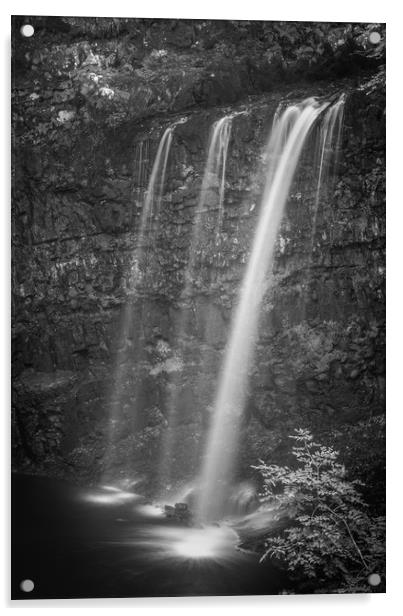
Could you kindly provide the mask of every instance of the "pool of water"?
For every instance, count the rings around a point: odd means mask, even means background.
[[[136,597],[276,594],[284,588],[285,578],[271,563],[259,564],[257,555],[238,549],[239,539],[232,525],[224,524],[193,528],[184,526],[166,518],[158,505],[148,503],[139,495],[109,486],[85,489],[52,479],[14,474],[12,482],[12,599],[55,598]],[[21,582],[28,579],[35,583],[32,592],[23,592]]]

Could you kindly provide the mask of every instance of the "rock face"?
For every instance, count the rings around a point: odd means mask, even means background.
[[[36,18],[36,39],[20,41],[18,18],[14,23],[13,126],[13,447],[15,468],[71,477],[81,481],[96,481],[105,474],[143,476],[149,492],[157,488],[163,447],[172,417],[168,409],[173,399],[176,407],[170,476],[182,482],[196,473],[234,305],[256,226],[262,187],[261,157],[275,109],[282,99],[299,100],[313,96],[331,97],[343,90],[347,95],[342,154],[336,178],[320,200],[314,237],[311,232],[315,190],[308,154],[303,158],[288,203],[277,244],[275,264],[266,293],[241,442],[239,476],[246,478],[257,459],[286,461],[289,449],[288,434],[296,427],[309,427],[316,436],[338,445],[350,474],[366,478],[373,503],[382,503],[385,388],[385,198],[383,50],[370,50],[365,42],[369,26],[297,24]],[[203,242],[198,245],[189,293],[183,294],[190,242],[206,156],[210,126],[216,119],[235,111],[247,111],[234,119],[228,154],[223,231],[219,238],[212,232],[217,194],[212,190],[211,212],[203,217]],[[162,131],[180,118],[187,121],[176,126],[169,160],[160,218],[145,242],[146,265],[134,263],[143,198]],[[123,318],[131,325],[122,330]]]

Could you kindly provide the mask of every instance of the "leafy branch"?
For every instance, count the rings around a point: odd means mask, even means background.
[[[298,579],[309,578],[319,583],[335,585],[337,592],[369,592],[367,578],[370,573],[384,574],[385,529],[385,517],[372,518],[368,513],[367,506],[357,489],[362,485],[359,481],[346,479],[346,468],[338,462],[338,452],[329,447],[316,443],[308,430],[298,429],[291,437],[296,443],[292,449],[297,464],[295,469],[266,464],[262,461],[254,468],[258,470],[263,480],[262,500],[277,509],[279,513],[290,520],[289,525],[280,536],[267,536],[261,560],[273,558],[284,564],[292,575]]]

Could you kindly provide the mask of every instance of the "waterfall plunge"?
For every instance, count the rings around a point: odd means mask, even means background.
[[[267,158],[269,166],[258,225],[248,265],[240,291],[239,300],[233,319],[231,334],[226,350],[212,417],[212,422],[206,446],[202,470],[200,491],[195,512],[200,520],[220,519],[225,512],[225,505],[228,499],[232,480],[232,470],[240,423],[246,396],[248,373],[252,361],[261,303],[265,290],[265,279],[271,266],[275,243],[284,208],[301,152],[311,128],[322,111],[327,107],[328,103],[320,105],[312,98],[302,104],[288,107],[283,113],[276,113],[267,149]]]

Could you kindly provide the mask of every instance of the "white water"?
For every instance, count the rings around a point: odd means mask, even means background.
[[[232,122],[232,115],[226,116],[214,123],[210,143],[207,161],[202,186],[199,210],[202,210],[206,199],[207,191],[215,184],[218,188],[219,193],[218,208],[218,228],[221,227],[223,216],[225,185],[225,179],[228,148],[231,134]]]
[[[293,105],[275,116],[266,154],[268,169],[260,216],[247,268],[240,291],[238,304],[233,319],[230,337],[226,350],[216,398],[202,467],[200,495],[197,502],[196,513],[199,520],[212,520],[222,518],[231,488],[234,458],[236,454],[239,428],[247,391],[248,373],[252,361],[261,303],[267,283],[267,275],[271,268],[273,253],[279,227],[295,171],[304,145],[311,128],[322,111],[327,107],[327,103],[320,105],[312,98],[299,105]]]
[[[207,157],[200,191],[200,195],[194,217],[193,227],[190,240],[188,261],[184,275],[184,284],[179,301],[184,302],[189,295],[192,286],[195,280],[196,258],[198,247],[204,243],[204,231],[202,227],[204,213],[211,210],[210,199],[213,194],[215,200],[218,188],[218,214],[215,229],[217,233],[221,226],[223,216],[226,168],[228,148],[231,134],[232,120],[238,113],[234,113],[218,120],[213,124],[210,135]],[[175,443],[177,423],[179,418],[177,410],[179,390],[177,381],[179,376],[174,373],[171,378],[172,384],[168,394],[167,407],[167,415],[168,425],[163,438],[160,462],[159,480],[160,486],[170,485],[172,455]],[[188,333],[189,323],[188,311],[186,309],[181,311],[175,336],[178,348],[176,350],[180,356],[183,352],[184,339]],[[201,366],[204,362],[203,356],[201,357]]]
[[[201,226],[203,213],[205,213],[211,192],[218,188],[218,215],[217,219],[216,230],[220,229],[223,217],[224,206],[225,180],[228,148],[231,134],[232,124],[232,119],[236,114],[231,114],[220,119],[213,124],[209,142],[208,153],[201,186],[199,199],[194,219],[193,229],[190,243],[189,258],[185,276],[185,288],[182,295],[186,295],[189,289],[189,284],[193,281],[196,249],[201,240],[202,231]]]
[[[158,216],[164,189],[166,170],[175,126],[185,120],[180,120],[166,129],[161,138],[153,164],[143,205],[137,241],[137,245],[132,257],[127,286],[130,294],[135,294],[144,277],[140,265],[144,257],[146,233],[148,236],[148,244],[152,246],[155,242],[155,236],[156,230],[152,231],[152,219]],[[126,302],[121,319],[119,334],[119,345],[116,357],[112,388],[109,405],[109,420],[105,472],[107,476],[109,469],[113,462],[113,448],[116,442],[116,433],[119,429],[122,416],[124,400],[124,385],[126,377],[127,361],[127,353],[130,346],[130,333],[135,322],[141,317],[130,302]],[[141,181],[143,157],[142,143],[139,147],[139,168],[137,180]],[[136,348],[140,345],[135,340]],[[133,409],[132,418],[135,414],[135,409]]]
[[[301,318],[305,319],[309,292],[312,264],[314,256],[318,215],[321,205],[321,201],[334,186],[334,180],[336,173],[341,145],[341,141],[345,101],[346,99],[343,93],[336,103],[331,106],[324,114],[320,127],[319,137],[316,152],[316,161],[318,169],[318,176],[314,203],[313,208],[308,258],[308,262],[303,284],[304,290]]]
[[[147,171],[149,163],[149,155],[150,139],[149,137],[145,137],[136,144],[135,149],[135,156],[134,163],[133,178],[135,182],[134,190],[138,193],[144,192],[145,184],[147,181]]]
[[[153,217],[159,214],[163,192],[168,158],[172,142],[174,126],[170,126],[164,132],[158,147],[149,181],[145,199],[142,211],[141,221],[139,235],[139,244],[141,245],[143,241],[145,232]]]
[[[143,170],[143,151],[144,143],[145,142],[141,141],[140,142],[137,147],[138,147],[138,165],[137,182],[137,186],[138,190],[140,188],[142,184]]]
[[[311,244],[310,256],[312,254],[313,245],[317,224],[317,218],[321,195],[323,187],[327,182],[332,171],[336,170],[340,146],[345,100],[345,96],[341,95],[338,101],[328,109],[324,115],[320,130],[319,152],[320,153],[318,179],[314,207],[314,212],[312,221]]]

